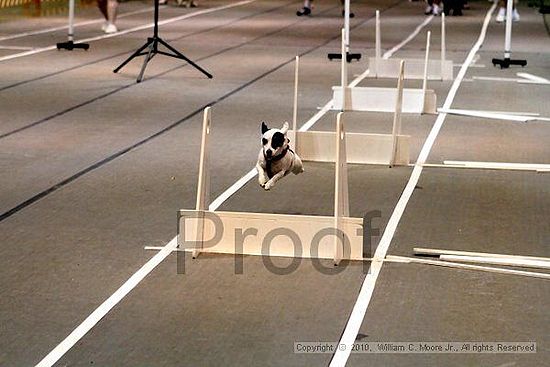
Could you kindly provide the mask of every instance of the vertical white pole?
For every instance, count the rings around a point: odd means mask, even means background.
[[[511,42],[512,22],[513,4],[513,0],[508,0],[507,3],[506,19],[505,32],[505,47],[504,58],[508,60],[511,56]]]
[[[68,27],[69,25],[68,32],[68,40],[73,42],[74,38],[74,11],[75,3],[74,5],[75,0],[69,0],[69,22]]]
[[[398,137],[401,133],[401,120],[402,106],[403,94],[404,74],[404,70],[405,64],[404,60],[401,60],[398,78],[397,91],[396,107],[395,108],[393,124],[392,135],[392,153],[390,163],[390,167],[394,167],[397,156],[398,144]]]
[[[380,23],[380,14],[379,10],[376,10],[375,37],[375,70],[374,72],[375,76],[378,76],[379,67],[381,58],[381,44]]]
[[[209,151],[208,147],[210,131],[211,115],[211,106],[204,109],[203,120],[203,124],[201,140],[201,147],[199,165],[199,169],[196,204],[196,210],[202,212],[197,223],[197,235],[195,239],[195,243],[202,243],[204,235],[204,213],[208,208],[209,203],[210,185],[209,158]],[[192,256],[195,258],[200,254],[200,249],[197,248],[193,250]]]
[[[346,140],[343,116],[343,111],[337,114],[336,129],[336,146],[335,169],[335,185],[334,208],[334,227],[342,232],[342,217],[349,217],[348,175],[347,168]],[[343,241],[346,239],[336,235],[335,242],[334,264],[338,264],[341,260],[343,256]]]
[[[341,76],[342,98],[342,110],[346,110],[348,107],[347,98],[347,93],[348,79],[346,54],[345,45],[345,29],[342,29],[342,37],[341,50],[342,54],[341,63]]]
[[[207,210],[209,203],[209,154],[208,147],[210,131],[211,115],[211,107],[205,107],[203,115],[203,123],[201,141],[201,146],[199,164],[199,172],[197,189],[196,210]]]
[[[425,99],[427,87],[428,69],[429,55],[430,43],[431,35],[431,31],[428,31],[427,34],[426,49],[425,60],[424,71],[423,80],[422,91],[423,95],[422,100],[423,100],[422,107],[422,114],[424,111]]]
[[[293,110],[292,131],[292,139],[291,144],[296,152],[297,146],[297,118],[298,98],[298,94],[299,72],[299,56],[296,56],[295,61],[295,67],[294,90]]]
[[[445,15],[443,12],[441,15],[441,80],[445,79],[444,78],[444,66],[446,58],[446,43],[445,22]]]
[[[349,53],[350,35],[350,28],[349,30],[350,24],[350,0],[345,0],[344,5],[344,20],[345,38],[345,42],[346,54],[342,54],[342,58],[348,57],[347,56],[348,51]]]

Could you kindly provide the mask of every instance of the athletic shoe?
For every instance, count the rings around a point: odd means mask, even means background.
[[[353,12],[350,11],[349,17],[351,18],[355,18],[353,17],[355,16]],[[345,17],[345,10],[342,10],[342,17]]]
[[[310,15],[311,13],[311,9],[307,7],[303,7],[302,9],[296,12],[296,15],[299,16]]]
[[[106,29],[109,24],[109,23],[110,22],[106,21],[102,24],[101,29],[104,33]]]
[[[432,14],[433,10],[433,7],[429,5],[428,5],[425,10],[424,14],[427,15],[428,15]]]
[[[435,4],[433,6],[432,14],[436,16],[440,15],[442,11],[441,7],[439,5]]]
[[[110,34],[118,32],[118,30],[116,26],[114,24],[110,23],[105,27],[104,31],[106,34]]]
[[[169,0],[159,0],[159,5],[167,5],[168,1]]]
[[[518,9],[513,9],[512,17],[513,21],[518,22],[520,21],[520,16],[518,11],[516,10]]]
[[[501,7],[496,17],[496,22],[498,22],[500,23],[505,21],[506,17],[506,9],[503,7]]]

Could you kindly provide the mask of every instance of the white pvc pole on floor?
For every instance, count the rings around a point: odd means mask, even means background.
[[[377,78],[378,74],[381,57],[381,45],[380,24],[380,15],[379,10],[376,10],[375,36],[375,69],[374,73]]]
[[[68,40],[73,42],[74,38],[74,16],[75,0],[69,0],[69,16],[68,27],[69,25],[68,32]]]
[[[511,42],[512,24],[513,2],[513,0],[508,0],[507,3],[506,17],[505,34],[505,48],[504,57],[505,59],[509,59],[511,55]]]
[[[297,119],[298,97],[298,93],[299,71],[299,60],[300,60],[299,56],[295,56],[295,64],[294,87],[293,111],[293,112],[291,144],[293,148],[297,151]]]
[[[445,15],[443,12],[441,15],[441,64],[440,66],[441,70],[440,69],[441,75],[441,80],[443,80],[444,76],[444,67],[446,56],[446,43],[445,22]]]
[[[346,55],[342,54],[342,58],[346,58],[349,51],[349,47],[350,41],[349,37],[350,29],[349,31],[350,23],[350,0],[345,0],[344,5],[344,19],[345,39],[345,47]]]
[[[342,54],[341,71],[341,83],[343,94],[344,99],[343,100],[343,106],[345,106],[345,97],[346,95],[345,90],[348,85],[348,74],[347,69],[346,54],[345,56],[346,49],[345,36],[346,32],[344,27],[341,32],[341,50]]]
[[[57,43],[57,49],[67,49],[65,50],[82,49],[86,50],[89,48],[89,44],[85,43],[80,43],[76,44],[72,41],[74,41],[74,22],[75,4],[75,0],[69,0],[69,8],[68,31],[68,42],[63,42]]]

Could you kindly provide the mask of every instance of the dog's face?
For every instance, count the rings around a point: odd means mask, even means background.
[[[268,159],[274,156],[281,154],[284,150],[288,146],[289,140],[286,135],[288,130],[289,126],[287,122],[284,123],[282,129],[268,128],[264,121],[261,126],[262,136],[262,141],[264,156]]]

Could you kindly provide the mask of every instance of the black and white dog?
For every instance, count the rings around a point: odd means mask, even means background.
[[[270,190],[277,181],[291,172],[297,174],[304,172],[302,162],[298,155],[290,149],[289,144],[290,140],[286,137],[289,126],[286,121],[281,129],[269,129],[263,121],[261,126],[262,136],[262,148],[259,153],[258,160],[256,167],[258,174],[258,180],[260,185],[266,190]]]

